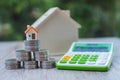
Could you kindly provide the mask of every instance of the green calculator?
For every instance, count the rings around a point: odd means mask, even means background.
[[[60,59],[56,65],[56,68],[61,69],[65,69],[80,70],[92,70],[101,71],[105,71],[109,70],[111,64],[113,53],[113,43],[109,42],[73,42],[73,43],[70,48],[68,52]]]

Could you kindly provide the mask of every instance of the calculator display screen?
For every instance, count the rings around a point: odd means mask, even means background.
[[[96,45],[90,45],[86,44],[88,45],[82,45],[74,46],[73,51],[74,52],[109,52],[109,48],[106,46],[101,45],[103,46],[99,45],[101,46]]]

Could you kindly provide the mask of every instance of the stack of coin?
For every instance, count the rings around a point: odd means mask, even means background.
[[[23,50],[16,50],[16,59],[19,61],[26,61],[31,60],[31,52],[30,52]]]
[[[25,50],[28,51],[38,51],[40,47],[39,40],[24,40]]]
[[[20,69],[21,68],[20,63],[20,61],[18,61],[15,59],[7,59],[5,62],[5,68],[10,70],[15,69]]]
[[[47,61],[48,59],[49,53],[47,49],[42,49],[39,51],[35,51],[35,59],[38,61]]]
[[[24,68],[27,69],[34,69],[38,68],[38,62],[36,61],[24,61]]]
[[[53,68],[52,61],[42,61],[41,64],[42,68],[45,69],[49,69]]]

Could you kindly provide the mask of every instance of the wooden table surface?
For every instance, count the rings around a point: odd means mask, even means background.
[[[81,39],[78,41],[83,42],[113,42],[114,44],[114,54],[113,58],[112,65],[109,71],[105,72],[91,71],[82,71],[66,70],[57,70],[56,68],[52,69],[37,69],[29,70],[25,69],[15,70],[6,70],[5,67],[4,63],[6,59],[13,58],[15,58],[15,50],[20,48],[24,46],[23,45],[22,41],[20,42],[0,42],[0,80],[120,80],[120,39],[118,38],[90,38],[86,39]],[[57,61],[59,59],[63,56],[61,55],[57,56],[50,56],[56,58]]]

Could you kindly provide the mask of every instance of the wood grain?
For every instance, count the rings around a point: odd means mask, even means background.
[[[109,71],[105,72],[89,71],[82,71],[66,70],[57,70],[56,68],[52,69],[37,69],[29,70],[25,69],[15,70],[6,70],[5,68],[4,61],[7,59],[11,58],[15,58],[15,50],[21,48],[23,48],[23,43],[21,42],[0,42],[0,80],[120,80],[120,39],[118,38],[89,38],[87,39],[81,39],[78,41],[83,42],[113,42],[114,44],[114,54],[113,58],[112,65]],[[57,56],[50,56],[56,58],[56,60],[58,60],[63,56],[61,55]]]

